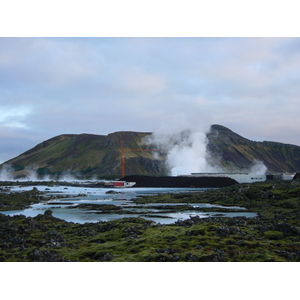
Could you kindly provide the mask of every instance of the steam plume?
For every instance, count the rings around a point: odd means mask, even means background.
[[[14,176],[12,174],[12,170],[10,166],[8,165],[3,165],[3,166],[0,170],[0,181],[10,181],[14,180]]]
[[[183,175],[187,175],[191,173],[211,173],[228,172],[220,163],[220,158],[211,156],[207,149],[208,140],[207,137],[207,133],[210,129],[210,126],[203,126],[199,128],[192,127],[188,129],[175,132],[172,129],[173,126],[163,127],[153,133],[146,143],[154,144],[157,148],[167,149],[166,165],[170,176]],[[229,170],[232,172],[246,172],[252,174],[264,174],[267,169],[263,162],[255,160],[252,167],[246,170]],[[177,130],[180,127],[176,126]]]
[[[61,176],[39,175],[36,170],[38,168],[35,166],[26,167],[24,171],[25,175],[18,177],[14,176],[13,172],[14,172],[13,168],[9,165],[8,164],[4,164],[0,170],[0,181],[17,181],[15,180],[22,181],[50,181],[54,180],[58,181],[78,181],[79,179],[71,174],[67,171],[60,175]]]
[[[253,175],[256,175],[265,174],[267,170],[267,168],[262,161],[256,160],[254,160],[253,165],[248,172]]]
[[[172,130],[172,126],[169,126],[161,128],[152,134],[147,143],[153,144],[162,149],[167,149],[167,157],[166,162],[170,175],[174,176],[179,175],[189,174],[193,172],[212,172],[216,169],[209,164],[207,157],[208,155],[206,147],[207,143],[206,133],[209,129],[204,127],[200,129],[192,128],[175,132]],[[179,128],[178,124],[175,129]]]

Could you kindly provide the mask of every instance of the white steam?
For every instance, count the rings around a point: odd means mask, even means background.
[[[74,176],[67,171],[62,174],[59,176],[42,175],[42,176],[37,173],[36,168],[38,167],[34,166],[26,167],[23,172],[22,176],[18,176],[14,175],[14,171],[12,167],[8,164],[4,164],[0,170],[0,181],[49,181],[56,180],[68,182],[76,181],[80,180],[75,176]]]
[[[208,155],[206,147],[207,145],[207,140],[206,133],[208,129],[204,127],[200,129],[192,128],[175,132],[172,129],[172,127],[168,126],[153,133],[151,137],[147,141],[147,143],[154,144],[157,148],[162,149],[167,152],[166,162],[170,175],[174,176],[179,175],[186,175],[195,172],[213,172],[217,170],[208,163]],[[179,129],[178,123],[174,130]]]
[[[144,143],[153,148],[161,149],[166,155],[166,166],[170,176],[184,175],[188,175],[192,173],[217,173],[230,172],[222,166],[220,157],[212,157],[207,148],[208,141],[207,136],[210,126],[196,125],[198,126],[188,126],[187,122],[180,123],[179,120],[176,124],[172,123],[162,127],[151,135]],[[18,180],[37,181],[42,180],[47,181],[51,180],[74,181],[80,180],[67,171],[58,178],[47,175],[42,177],[38,175],[36,171],[37,167],[33,166],[25,170],[26,175]],[[265,174],[267,167],[261,161],[255,160],[250,169],[238,170],[229,170],[232,172],[242,172],[249,173],[254,175]],[[5,181],[16,180],[13,174],[12,168],[5,164],[0,171],[0,180]],[[159,152],[153,152],[154,157],[159,158]],[[184,130],[181,128],[190,128]]]
[[[252,175],[256,175],[265,174],[267,172],[267,168],[262,161],[256,160],[254,160],[253,165],[249,170],[247,170],[248,173]]]
[[[10,181],[14,180],[14,176],[12,175],[12,171],[13,171],[10,166],[6,165],[4,165],[0,171],[0,181]]]
[[[207,137],[207,133],[210,129],[210,126],[207,126],[198,128],[192,127],[190,129],[174,132],[179,129],[178,123],[175,129],[170,126],[164,127],[153,133],[146,143],[154,145],[159,149],[163,149],[167,152],[166,159],[166,165],[170,176],[185,175],[189,175],[192,173],[225,173],[229,171],[222,167],[220,162],[220,158],[211,156],[207,149],[208,140]],[[254,175],[263,174],[267,171],[267,167],[261,161],[255,160],[252,167],[246,170],[232,170],[231,168],[230,172],[242,172],[249,173]]]
[[[205,133],[201,132],[195,132],[185,131],[178,135],[174,135],[172,140],[173,143],[170,148],[167,155],[167,164],[169,168],[170,172],[172,176],[189,174],[193,172],[207,172],[211,170],[211,166],[207,163],[206,154],[207,156],[206,147],[206,137]]]

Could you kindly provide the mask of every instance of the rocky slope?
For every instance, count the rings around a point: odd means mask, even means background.
[[[223,166],[226,170],[246,169],[251,167],[255,161],[259,161],[263,162],[270,172],[299,172],[300,168],[300,147],[295,145],[286,144],[275,142],[263,141],[265,142],[257,142],[249,140],[233,132],[224,126],[218,125],[213,125],[208,135],[208,143],[207,147],[208,151],[219,165]],[[214,159],[212,159],[212,164],[214,164]]]
[[[139,149],[143,148],[140,144],[144,137],[150,135],[150,133],[132,132],[116,132],[106,136],[102,135],[84,134],[69,134],[57,136],[43,142],[31,149],[18,156],[4,163],[1,168],[8,168],[15,176],[20,177],[34,171],[40,176],[49,175],[53,176],[68,175],[91,177],[97,176],[102,177],[120,177],[121,173],[121,148],[130,149]],[[159,157],[155,159],[149,151],[126,151],[126,171],[130,174],[143,174],[152,175],[165,172],[163,160]]]
[[[16,177],[24,176],[34,169],[38,176],[51,175],[51,176],[68,174],[86,177],[94,177],[119,178],[121,174],[121,148],[132,149],[149,149],[150,145],[141,145],[144,138],[150,136],[149,132],[117,132],[106,135],[78,134],[66,134],[54,137],[41,143],[20,155],[4,163],[0,168],[9,168]],[[271,142],[257,142],[249,140],[220,125],[212,125],[207,137],[208,141],[207,146],[211,164],[221,166],[224,170],[233,171],[242,170],[251,166],[256,159],[263,162],[270,172],[300,172],[300,146]],[[166,152],[157,152],[155,156],[151,151],[132,151],[124,151],[125,157],[126,175],[167,175],[167,169],[165,163]]]

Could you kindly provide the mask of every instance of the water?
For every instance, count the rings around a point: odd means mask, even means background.
[[[204,212],[193,210],[178,212],[163,213],[161,210],[153,208],[150,206],[180,205],[187,203],[168,203],[136,204],[130,200],[139,196],[160,194],[167,193],[173,193],[194,192],[206,189],[174,188],[96,188],[81,187],[59,186],[36,186],[36,188],[50,196],[57,198],[31,205],[31,207],[23,210],[13,211],[6,211],[1,213],[12,216],[21,214],[27,217],[34,217],[40,214],[44,214],[45,210],[52,209],[54,217],[65,220],[69,222],[79,223],[107,221],[128,217],[139,217],[163,224],[170,224],[180,220],[188,219],[192,216],[198,216],[202,218],[221,215],[231,217],[242,216],[251,217],[255,217],[256,213],[243,212],[244,208],[238,207],[234,207],[242,212],[225,212],[220,213],[214,212],[214,208],[230,208],[219,205],[214,205],[206,203],[195,203],[189,204],[195,208],[212,208],[212,212]],[[89,210],[75,207],[79,204],[104,204],[120,206],[124,209],[118,212],[106,213],[100,213],[96,210]],[[13,186],[10,191],[25,191],[32,190],[33,186]],[[111,190],[115,193],[106,193]]]

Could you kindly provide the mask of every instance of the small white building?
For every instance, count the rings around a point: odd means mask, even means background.
[[[267,179],[274,180],[281,180],[288,181],[293,179],[296,173],[267,173]]]
[[[115,188],[125,188],[134,186],[136,183],[137,182],[133,182],[119,181],[114,181],[113,183]]]
[[[295,174],[296,173],[290,174],[292,173],[285,173],[283,174],[282,175],[282,180],[292,180],[294,178]]]
[[[266,180],[266,174],[261,174],[257,175],[246,173],[191,173],[191,176],[200,177],[224,177],[231,178],[235,180],[239,183],[244,183],[261,182]]]

